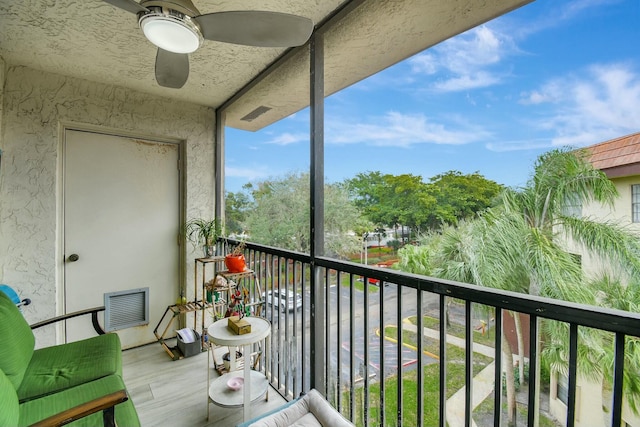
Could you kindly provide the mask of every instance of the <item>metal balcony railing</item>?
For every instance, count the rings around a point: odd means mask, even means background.
[[[562,322],[567,328],[568,366],[565,400],[567,426],[575,426],[578,358],[578,344],[583,331],[590,327],[610,335],[614,355],[610,388],[611,400],[606,403],[612,426],[621,426],[622,415],[625,338],[640,336],[640,315],[486,288],[321,257],[312,260],[310,255],[247,243],[245,253],[248,266],[256,272],[263,291],[275,290],[296,302],[297,310],[267,304],[262,314],[272,323],[271,352],[266,370],[271,384],[284,398],[291,399],[312,387],[318,388],[343,415],[359,426],[471,426],[474,420],[479,427],[507,425],[504,370],[495,367],[509,366],[503,359],[503,332],[510,332],[509,321],[514,314],[522,318],[529,337],[525,344],[532,379],[518,394],[517,406],[530,427],[541,412],[541,392],[557,395],[544,381],[534,381],[534,372],[540,361],[540,334],[542,321]],[[222,245],[234,245],[235,241],[224,241]]]

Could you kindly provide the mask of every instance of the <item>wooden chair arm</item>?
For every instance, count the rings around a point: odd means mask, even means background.
[[[49,417],[31,425],[31,427],[55,427],[62,426],[82,418],[100,411],[106,411],[103,416],[104,422],[104,426],[115,425],[115,421],[113,411],[115,405],[122,403],[128,400],[127,392],[124,389],[119,391],[103,396],[64,411]]]
[[[66,314],[32,324],[30,326],[32,330],[51,324],[61,321],[84,315],[88,314],[92,314],[92,323],[95,330],[100,336],[106,333],[99,324],[97,315],[99,311],[104,311],[106,307],[102,306],[101,307],[97,307]]]

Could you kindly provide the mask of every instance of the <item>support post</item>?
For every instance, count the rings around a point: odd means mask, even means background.
[[[318,389],[325,397],[327,393],[327,387],[325,371],[326,362],[325,357],[325,335],[326,330],[325,313],[325,285],[321,269],[316,266],[315,258],[324,254],[324,55],[323,36],[317,33],[312,36],[310,43],[310,209],[310,253],[312,274],[311,275],[311,344],[311,356],[310,387]]]
[[[225,178],[224,169],[224,114],[219,108],[216,112],[215,135],[214,163],[215,177],[214,187],[215,191],[214,197],[215,205],[215,218],[217,218],[224,224],[225,203],[224,196],[224,182]]]

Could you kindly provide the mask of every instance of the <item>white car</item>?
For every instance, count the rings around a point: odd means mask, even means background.
[[[300,309],[302,306],[302,297],[298,294],[294,294],[293,290],[286,291],[282,288],[279,292],[276,288],[276,290],[268,291],[265,295],[265,300],[267,304],[274,306],[278,308],[283,312],[285,312]]]

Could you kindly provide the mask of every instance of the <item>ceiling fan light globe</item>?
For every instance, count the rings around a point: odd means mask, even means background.
[[[189,17],[183,16],[174,16],[177,14],[168,14],[160,13],[154,12],[141,14],[139,20],[139,24],[145,36],[151,43],[164,50],[175,53],[186,54],[196,51],[201,45],[203,41],[202,35],[196,24],[191,21]]]

